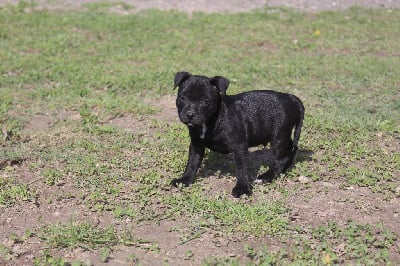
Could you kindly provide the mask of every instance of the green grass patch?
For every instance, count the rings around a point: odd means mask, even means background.
[[[116,245],[120,243],[129,245],[135,242],[130,232],[117,232],[117,230],[111,226],[108,226],[103,228],[97,227],[85,222],[75,221],[71,221],[66,223],[50,224],[37,230],[38,231],[33,234],[46,242],[49,247],[54,248],[73,248],[80,247],[84,249],[88,249]]]
[[[250,204],[247,202],[233,202],[230,196],[226,196],[214,199],[205,198],[202,194],[201,189],[197,189],[192,187],[190,192],[181,193],[165,199],[166,203],[173,207],[170,210],[171,215],[179,217],[182,216],[189,217],[189,219],[199,227],[206,228],[211,228],[215,230],[220,230],[226,232],[241,232],[259,236],[267,234],[272,235],[279,235],[286,230],[288,221],[285,217],[287,211],[282,202],[262,202],[255,204]]]
[[[378,226],[364,225],[349,221],[346,225],[341,226],[334,222],[305,230],[295,231],[288,237],[289,247],[275,252],[271,252],[268,247],[260,248],[255,248],[249,245],[244,245],[244,251],[250,262],[246,265],[327,265],[348,264],[346,263],[361,265],[390,264],[389,251],[393,246],[397,238],[393,233]],[[210,257],[203,261],[203,265],[241,265],[240,261],[236,258],[224,257]]]
[[[28,186],[15,180],[15,178],[5,177],[0,176],[0,207],[9,207],[13,205],[18,202],[25,201],[35,201],[36,196],[34,191],[33,193],[28,187]]]
[[[325,225],[321,225],[315,228],[301,229],[289,236],[288,241],[291,247],[288,249],[283,249],[276,252],[270,252],[267,248],[261,249],[255,249],[250,246],[245,246],[245,250],[249,258],[251,258],[255,265],[285,264],[290,263],[301,265],[307,264],[316,265],[328,265],[348,263],[367,265],[373,265],[377,263],[390,263],[389,251],[393,246],[397,238],[397,236],[388,230],[386,230],[379,226],[372,226],[368,224],[360,224],[350,221],[342,226],[333,221]]]
[[[123,16],[93,12],[54,14],[46,11],[27,13],[3,9],[1,21],[3,25],[0,54],[4,59],[0,68],[2,87],[6,88],[9,100],[24,103],[18,111],[23,113],[56,110],[61,106],[68,109],[79,109],[86,105],[101,115],[149,112],[137,97],[143,94],[168,93],[172,85],[171,78],[177,70],[186,69],[195,73],[224,75],[232,80],[230,93],[252,89],[270,88],[297,92],[306,102],[307,110],[330,122],[353,126],[367,126],[392,132],[399,129],[395,118],[399,113],[398,98],[399,57],[393,56],[399,48],[397,29],[387,25],[397,25],[398,10],[389,13],[384,10],[374,11],[354,9],[340,13],[326,12],[312,16],[279,10],[275,12],[262,11],[221,16],[216,14],[195,14],[190,18],[183,14],[174,12],[146,11],[135,15]],[[324,108],[312,109],[316,104],[323,104]],[[320,30],[321,35],[315,36],[315,30]]]

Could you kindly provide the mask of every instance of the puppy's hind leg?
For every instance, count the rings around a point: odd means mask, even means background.
[[[293,142],[290,137],[290,135],[279,136],[279,137],[272,140],[271,144],[273,152],[273,159],[269,169],[267,172],[258,176],[255,182],[258,183],[270,183],[275,179],[282,173],[287,170],[292,163],[294,158],[295,151],[293,151]]]
[[[286,172],[290,167],[293,164],[294,158],[298,149],[297,146],[296,147],[291,139],[289,139],[289,145],[288,149],[287,156],[289,160],[284,164],[284,169],[283,167],[282,173]]]

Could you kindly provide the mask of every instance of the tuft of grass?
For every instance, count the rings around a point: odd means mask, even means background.
[[[49,254],[45,254],[41,256],[34,259],[33,265],[38,266],[42,265],[61,266],[65,266],[70,265],[64,258],[54,257]],[[77,265],[76,263],[73,265]]]
[[[16,258],[17,254],[14,253],[12,249],[2,244],[0,244],[0,254],[2,259],[6,261],[11,261],[11,260]]]
[[[118,243],[118,238],[115,229],[108,227],[103,229],[94,227],[88,223],[72,222],[72,221],[66,224],[50,224],[47,226],[40,229],[36,234],[39,238],[45,241],[50,247],[55,248],[63,248],[68,247],[72,248],[76,247],[80,247],[87,249],[110,244],[114,244]]]
[[[33,265],[36,266],[46,265],[53,266],[84,266],[89,264],[87,263],[76,260],[74,260],[70,262],[66,259],[51,255],[46,251],[44,251],[43,254],[35,258],[34,257]]]
[[[6,176],[4,177],[0,176],[0,207],[9,207],[20,201],[35,201],[36,196],[35,192],[33,192],[29,189],[27,185],[17,182],[15,178],[11,178]]]
[[[100,249],[100,261],[104,263],[108,262],[110,254],[111,254],[111,249],[107,247],[103,247],[105,248]]]
[[[227,257],[223,258],[213,257],[209,257],[202,261],[201,265],[204,266],[229,266],[227,265],[234,266],[239,266],[240,264],[239,260],[236,258]]]
[[[52,248],[73,248],[80,247],[84,249],[89,249],[116,245],[120,243],[129,245],[133,243],[133,239],[129,231],[118,233],[116,229],[111,226],[109,226],[102,228],[97,227],[85,222],[75,221],[71,221],[67,223],[48,224],[48,225],[37,230],[34,234],[38,237],[43,240]]]
[[[121,1],[119,2],[112,3],[106,2],[98,2],[85,4],[84,6],[89,9],[90,12],[103,13],[108,13],[112,7],[119,7],[123,10],[128,11],[134,7],[128,4],[123,1]]]

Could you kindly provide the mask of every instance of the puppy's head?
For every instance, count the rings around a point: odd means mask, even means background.
[[[217,113],[220,105],[221,95],[225,95],[229,82],[226,78],[218,76],[211,78],[203,76],[192,75],[187,72],[178,72],[175,76],[175,88],[179,87],[176,101],[179,117],[181,121],[190,127],[194,127],[205,126]]]

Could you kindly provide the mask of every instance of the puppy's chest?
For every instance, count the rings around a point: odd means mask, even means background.
[[[225,136],[216,136],[212,134],[206,134],[204,139],[202,139],[202,141],[205,145],[208,148],[213,151],[220,153],[230,153],[231,151],[226,139]]]
[[[229,137],[224,131],[217,130],[207,127],[207,125],[201,125],[203,126],[199,127],[190,130],[190,134],[193,140],[203,143],[206,147],[213,151],[221,153],[227,153],[232,152],[228,143]]]

